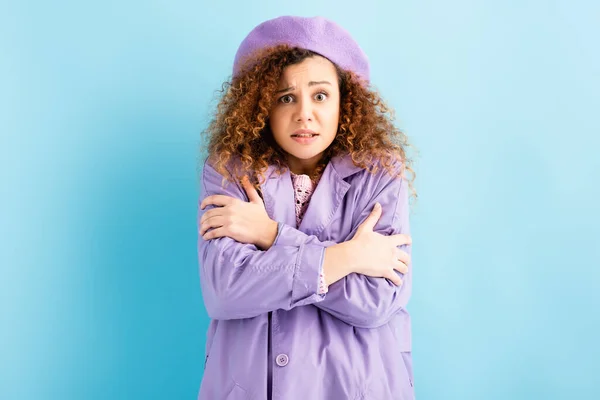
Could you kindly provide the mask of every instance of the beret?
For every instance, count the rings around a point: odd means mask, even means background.
[[[334,22],[319,16],[315,17],[281,16],[261,23],[252,30],[241,43],[235,55],[233,71],[233,77],[238,74],[247,58],[255,52],[268,47],[284,44],[313,51],[328,59],[342,69],[354,72],[362,79],[368,82],[370,78],[369,73],[369,64],[367,56],[348,32]]]

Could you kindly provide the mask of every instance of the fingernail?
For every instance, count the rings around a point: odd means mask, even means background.
[[[379,209],[381,206],[379,202],[378,201],[375,205],[375,209]]]

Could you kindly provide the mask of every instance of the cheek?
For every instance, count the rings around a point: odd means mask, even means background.
[[[269,125],[271,129],[274,134],[280,129],[281,123],[281,117],[280,113],[276,112],[272,112],[269,116]]]
[[[275,113],[270,114],[269,121],[269,126],[273,135],[274,139],[277,141],[286,133],[286,129],[285,122],[281,113]]]
[[[336,127],[336,130],[339,120],[339,106],[332,106],[328,111],[327,109],[326,118],[326,122],[327,126],[331,127],[332,126]]]

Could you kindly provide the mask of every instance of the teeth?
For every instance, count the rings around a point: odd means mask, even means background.
[[[294,136],[298,137],[312,137],[316,135],[313,134],[298,134]]]

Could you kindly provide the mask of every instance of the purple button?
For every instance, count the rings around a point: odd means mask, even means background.
[[[276,357],[276,362],[278,366],[283,367],[287,365],[289,361],[289,357],[285,354],[281,354]]]

